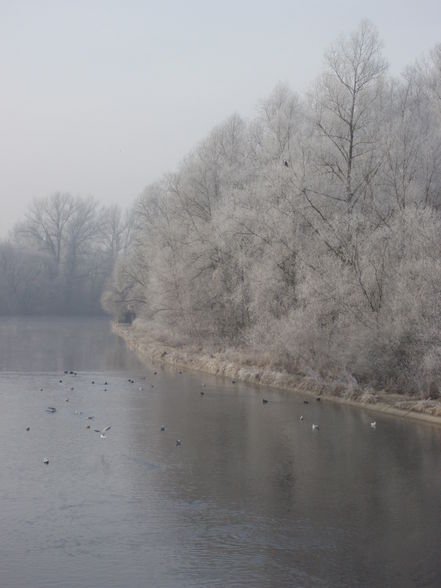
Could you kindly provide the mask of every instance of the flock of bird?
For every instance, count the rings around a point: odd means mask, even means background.
[[[98,433],[101,439],[105,439],[107,435],[105,434],[111,429],[111,425],[107,425],[101,429],[94,429],[94,432]],[[46,409],[46,413],[53,414],[57,412],[57,408],[49,405]],[[320,431],[320,426],[316,423],[312,423],[312,431]],[[78,372],[65,370],[63,374],[76,376]],[[182,439],[176,439],[176,447],[182,447]],[[49,465],[50,461],[48,457],[43,457],[43,464]],[[373,429],[376,429],[376,421],[372,421],[369,426]],[[267,405],[270,401],[266,398],[262,398],[262,404]],[[160,429],[161,433],[166,431],[166,425],[161,425]],[[129,378],[128,382],[134,385],[135,381],[134,378]],[[108,382],[104,381],[104,391],[107,391]],[[80,411],[75,410],[74,413],[81,416],[84,414]],[[92,421],[96,417],[92,416],[87,416],[86,419]],[[299,418],[300,421],[304,421],[304,417],[302,414]],[[308,406],[309,400],[304,400],[303,403]],[[320,402],[321,398],[316,396],[316,401]],[[91,425],[87,424],[85,429],[90,429]],[[205,391],[200,391],[201,396],[205,395]],[[70,398],[65,398],[66,403],[70,402]],[[30,432],[30,426],[26,427],[26,431]],[[139,391],[144,390],[143,386],[138,388]],[[95,385],[95,380],[92,380],[90,384]],[[74,387],[72,385],[69,390],[74,391]],[[232,379],[232,384],[236,384],[236,381]],[[61,378],[58,383],[64,383]],[[155,371],[153,375],[157,375],[157,371]],[[150,387],[155,387],[152,383]],[[141,379],[146,380],[145,376]],[[205,387],[206,383],[201,386]],[[182,374],[181,370],[178,374]],[[43,391],[42,387],[39,391]]]
[[[101,429],[94,429],[94,432],[98,433],[101,439],[105,439],[107,437],[106,433],[111,429],[111,425],[107,425]],[[49,406],[45,409],[48,414],[53,414],[57,412],[57,408],[53,406]],[[70,370],[64,370],[64,375],[68,375],[77,376],[77,372]],[[49,465],[50,461],[48,457],[44,457],[42,460],[44,465]],[[182,444],[181,439],[176,439],[176,446],[181,448]],[[82,411],[74,410],[74,414],[81,416],[84,416]],[[166,431],[166,425],[161,425],[160,429],[161,433]],[[135,378],[128,378],[128,383],[135,384]],[[93,416],[87,416],[85,420],[91,421],[96,418]],[[104,381],[104,391],[107,391],[108,382]],[[70,403],[70,397],[65,398],[65,403]],[[91,424],[86,424],[85,429],[91,429]],[[31,431],[30,426],[26,426],[26,432]],[[74,391],[75,387],[71,386],[69,391]],[[96,380],[91,380],[92,385],[96,384]],[[59,378],[59,383],[63,384],[63,379]],[[137,389],[141,391],[145,389],[141,386]],[[40,387],[40,392],[44,391],[44,387]],[[157,375],[158,371],[154,371],[154,375]],[[140,379],[145,380],[145,376]],[[152,383],[151,385],[152,389],[154,386]],[[182,370],[178,373],[182,374]]]

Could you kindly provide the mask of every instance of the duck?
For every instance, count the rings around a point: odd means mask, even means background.
[[[176,442],[176,446],[178,447],[182,446],[182,441],[179,439],[177,439]]]
[[[318,424],[312,424],[312,430],[319,430],[320,428]]]
[[[371,428],[376,428],[376,421],[374,421],[370,423]]]
[[[44,459],[43,457],[43,463],[47,465],[49,464],[49,460],[46,456]]]

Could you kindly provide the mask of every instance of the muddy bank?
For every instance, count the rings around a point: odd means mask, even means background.
[[[296,392],[313,396],[319,396],[326,400],[362,407],[372,412],[379,412],[434,423],[441,425],[441,402],[433,400],[418,400],[401,395],[348,389],[343,386],[330,385],[315,378],[276,370],[265,364],[265,358],[260,358],[256,363],[251,357],[239,352],[229,351],[220,351],[206,352],[201,346],[193,345],[171,346],[150,336],[144,327],[131,326],[113,323],[113,331],[124,339],[129,348],[135,352],[141,360],[166,363],[178,367],[200,371],[235,380]]]

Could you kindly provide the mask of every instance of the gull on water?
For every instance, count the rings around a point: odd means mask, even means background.
[[[376,421],[374,421],[370,423],[371,428],[376,428]]]
[[[317,424],[312,424],[312,430],[319,430],[319,425]]]
[[[95,429],[95,432],[100,433],[100,438],[106,438],[106,432],[111,429],[111,426],[107,426],[102,429],[103,430]]]

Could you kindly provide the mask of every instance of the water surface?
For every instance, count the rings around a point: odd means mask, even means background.
[[[182,587],[199,586],[304,587],[441,586],[441,493],[440,428],[314,400],[305,405],[302,396],[239,384],[209,376],[154,366],[144,367],[110,331],[109,321],[101,319],[19,319],[0,319],[0,529],[0,586],[7,588],[91,587]],[[104,440],[93,430],[112,425]],[[46,413],[48,405],[57,408],[56,414]],[[312,431],[312,423],[320,424],[320,431]],[[64,374],[64,370],[76,370],[77,375]],[[378,428],[369,427],[374,417]]]

